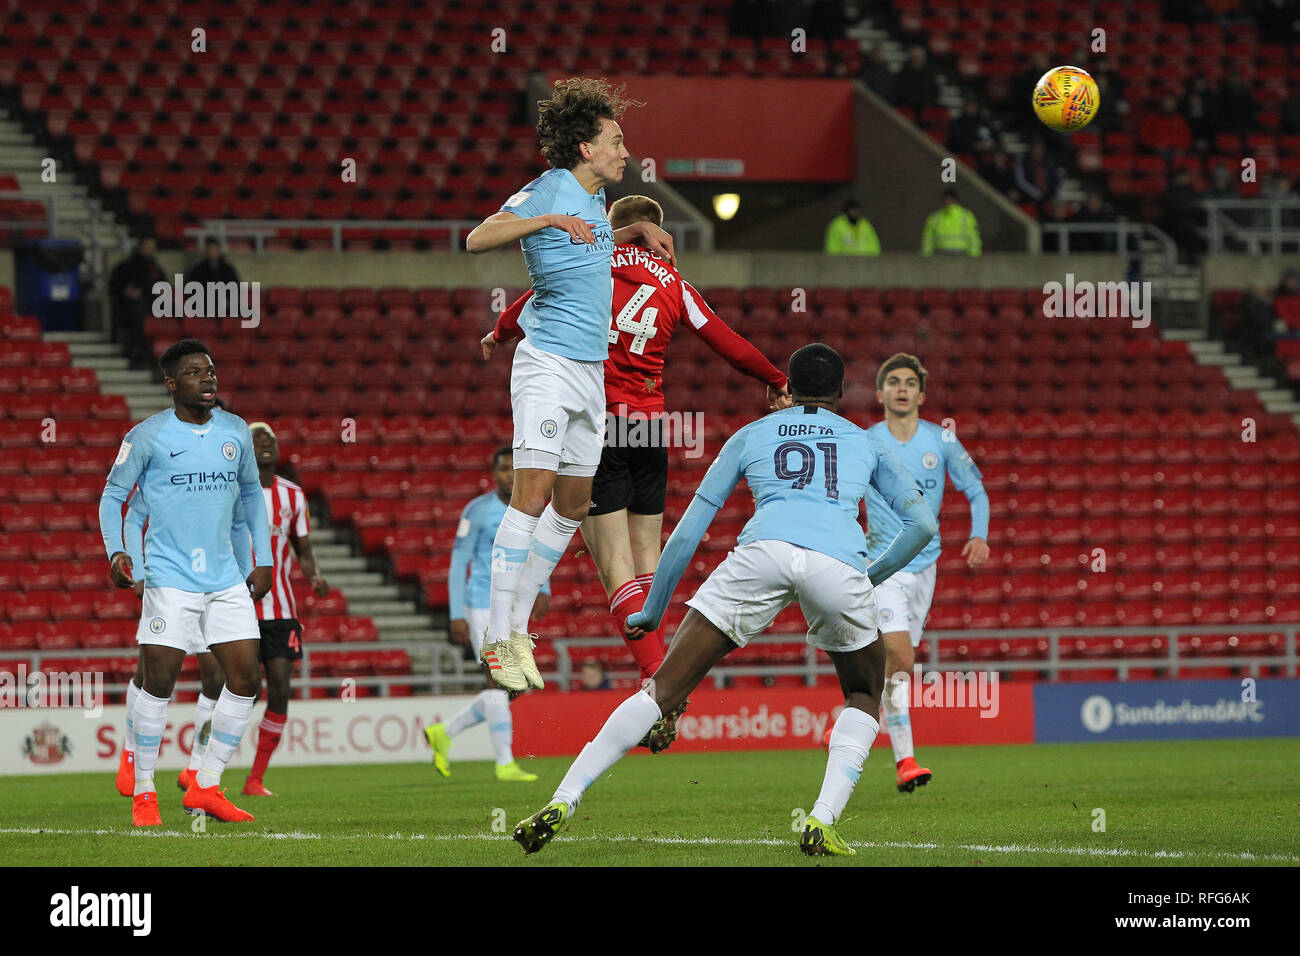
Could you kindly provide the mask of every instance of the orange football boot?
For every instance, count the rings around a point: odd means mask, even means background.
[[[133,825],[137,827],[152,826],[161,826],[161,818],[156,793],[152,791],[133,796]]]
[[[224,822],[250,822],[254,820],[254,816],[237,807],[224,796],[224,790],[219,790],[217,783],[207,788],[200,787],[195,779],[183,798],[183,808],[192,813],[204,813],[211,817]]]
[[[908,757],[898,762],[896,782],[899,792],[913,792],[917,786],[925,786],[931,780],[932,774],[929,769],[918,766],[913,757]]]
[[[134,796],[134,751],[122,749],[116,776],[116,786],[119,793],[124,796],[130,797]]]
[[[249,777],[246,781],[241,792],[244,795],[267,797],[275,796],[275,794],[266,787],[261,779]]]

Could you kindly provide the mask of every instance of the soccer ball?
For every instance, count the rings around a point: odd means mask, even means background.
[[[1097,113],[1100,105],[1099,91],[1095,80],[1084,70],[1071,66],[1059,66],[1047,72],[1035,85],[1032,100],[1033,108],[1039,120],[1051,129],[1062,132],[1074,132],[1088,125]]]

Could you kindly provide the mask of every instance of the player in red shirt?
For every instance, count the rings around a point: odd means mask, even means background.
[[[607,416],[605,445],[593,485],[591,509],[581,526],[584,542],[592,554],[608,597],[617,632],[624,635],[627,616],[641,609],[660,555],[668,457],[663,425],[664,407],[662,384],[666,345],[677,327],[684,323],[736,369],[767,384],[770,407],[785,407],[790,404],[785,375],[713,312],[700,294],[670,264],[637,245],[616,245],[613,252],[613,290],[609,356],[604,366]],[[613,230],[644,220],[662,227],[663,209],[647,196],[627,196],[610,206],[608,217]],[[485,360],[498,345],[523,336],[517,320],[531,290],[502,313],[494,330],[481,340]],[[656,671],[665,654],[663,636],[657,631],[628,644],[644,681]],[[660,733],[653,732],[647,743],[656,752],[665,749],[675,735],[675,717],[669,714]]]
[[[296,615],[296,602],[290,583],[293,555],[297,555],[303,573],[316,593],[323,597],[329,593],[329,586],[320,573],[309,539],[308,504],[301,486],[276,474],[280,458],[277,438],[270,425],[264,422],[256,422],[249,425],[268,514],[274,566],[272,588],[255,606],[259,620],[261,657],[266,673],[267,705],[259,730],[257,749],[253,765],[242,791],[244,795],[274,796],[263,784],[263,776],[272,754],[278,745],[285,726],[294,662],[302,658],[302,627]]]

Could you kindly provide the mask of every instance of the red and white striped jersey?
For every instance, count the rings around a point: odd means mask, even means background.
[[[269,593],[256,605],[258,620],[282,620],[296,617],[296,604],[290,583],[293,555],[291,539],[306,537],[309,533],[308,505],[305,493],[297,484],[277,475],[271,488],[263,488],[268,514],[273,562],[273,583]]]

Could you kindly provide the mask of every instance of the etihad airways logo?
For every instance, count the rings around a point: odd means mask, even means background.
[[[175,485],[193,486],[197,485],[206,486],[215,486],[219,483],[230,483],[237,480],[237,471],[233,470],[227,473],[218,471],[210,472],[205,471],[174,474],[170,476],[170,482]],[[197,490],[191,486],[191,490]]]

